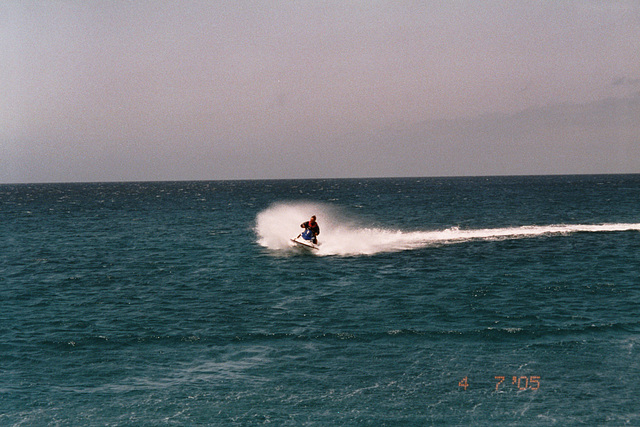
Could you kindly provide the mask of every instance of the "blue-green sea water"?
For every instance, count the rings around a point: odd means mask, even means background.
[[[640,425],[640,175],[384,179],[0,185],[0,425],[373,425]],[[291,240],[313,213],[319,218],[321,248],[313,253],[291,247]]]

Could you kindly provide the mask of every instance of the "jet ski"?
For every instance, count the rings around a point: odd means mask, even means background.
[[[318,250],[320,245],[313,243],[314,236],[312,232],[308,229],[306,229],[295,238],[290,240],[295,244],[295,246],[311,250]]]

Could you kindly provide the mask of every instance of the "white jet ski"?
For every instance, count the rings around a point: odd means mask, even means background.
[[[313,234],[310,230],[306,229],[295,238],[290,240],[296,245],[294,246],[312,250],[319,250],[319,245],[313,243]]]

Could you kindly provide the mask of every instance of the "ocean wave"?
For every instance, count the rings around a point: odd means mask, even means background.
[[[586,338],[621,333],[637,332],[640,327],[640,323],[596,323],[556,326],[549,325],[541,326],[502,327],[490,326],[480,328],[427,330],[407,329],[393,329],[385,331],[340,331],[324,332],[320,331],[301,333],[276,332],[272,333],[261,332],[224,335],[205,335],[189,334],[133,336],[97,336],[70,338],[64,340],[46,341],[41,344],[68,349],[87,347],[121,347],[145,345],[177,346],[190,345],[227,345],[235,343],[260,344],[287,341],[320,342],[342,341],[369,342],[382,340],[409,339],[423,338],[427,340],[458,339],[465,341],[477,339],[502,341],[511,338],[543,339],[560,338],[582,340]]]

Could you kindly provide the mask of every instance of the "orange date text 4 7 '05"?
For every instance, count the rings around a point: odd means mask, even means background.
[[[521,391],[528,390],[538,390],[540,387],[540,376],[512,376],[510,382],[505,380],[509,377],[503,376],[495,376],[494,379],[496,380],[495,389],[497,391],[509,386]],[[466,391],[469,386],[469,380],[467,375],[459,381],[458,386],[462,388]]]

